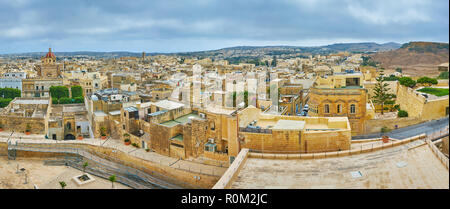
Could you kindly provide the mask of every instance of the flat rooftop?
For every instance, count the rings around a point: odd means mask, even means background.
[[[167,122],[160,123],[160,125],[162,125],[166,126],[171,127],[175,126],[179,124],[184,124],[188,122],[189,118],[195,118],[199,119],[202,118],[198,115],[194,113],[190,113],[190,114],[185,115],[175,119],[176,120],[165,121]]]
[[[171,101],[167,100],[160,100],[162,101],[155,102],[154,105],[160,108],[166,109],[170,110],[179,108],[184,106],[184,104]]]
[[[420,189],[449,189],[449,172],[428,146],[421,140],[418,140],[413,142],[395,147],[374,152],[342,157],[319,159],[294,159],[290,160],[274,159],[248,158],[236,179],[231,185],[231,189],[273,189],[277,188],[302,189],[331,188],[346,189]]]
[[[303,121],[284,120],[278,120],[276,124],[272,128],[272,129],[279,130],[303,130],[305,126],[305,122]]]
[[[14,104],[49,104],[49,100],[42,100],[26,99],[19,99],[15,101],[14,100]]]
[[[63,106],[63,112],[81,112],[86,111],[86,109],[84,105],[83,103],[83,105],[71,106]]]

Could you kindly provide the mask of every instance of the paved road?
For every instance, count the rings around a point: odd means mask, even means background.
[[[449,125],[449,117],[448,117],[440,119],[436,120],[435,120],[415,125],[397,129],[392,131],[386,134],[391,138],[398,139],[403,139],[424,133],[429,134],[433,132],[438,131],[444,128]],[[352,139],[353,140],[372,138],[376,138],[380,137],[384,134],[380,132],[380,133],[365,135],[353,136]]]

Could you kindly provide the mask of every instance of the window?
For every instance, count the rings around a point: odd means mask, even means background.
[[[324,113],[329,113],[329,104],[325,104],[324,109]]]
[[[44,90],[44,86],[41,86],[41,90]]]
[[[342,111],[342,106],[343,105],[339,104],[337,106],[337,113],[341,113]]]
[[[215,130],[215,123],[213,121],[211,124],[211,130]]]
[[[355,104],[351,104],[350,107],[350,112],[351,114],[355,114],[356,112],[356,108]]]
[[[71,130],[69,129],[71,129],[71,123],[69,121],[66,125],[67,129]]]

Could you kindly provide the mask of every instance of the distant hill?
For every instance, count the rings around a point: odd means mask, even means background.
[[[371,42],[366,43],[339,43],[330,45],[313,47],[291,46],[242,46],[230,47],[221,49],[193,52],[165,53],[146,53],[152,55],[164,54],[169,55],[175,55],[191,57],[200,57],[198,58],[210,57],[216,59],[224,59],[236,57],[245,57],[252,58],[265,56],[282,55],[294,56],[303,55],[325,54],[341,52],[344,51],[362,53],[393,50],[399,48],[402,44],[391,42],[383,44],[379,44]],[[68,57],[73,56],[88,56],[110,58],[115,58],[129,56],[136,57],[140,57],[142,53],[128,52],[99,52],[81,51],[79,52],[54,52],[57,57],[60,56]],[[43,56],[45,56],[46,52],[33,52],[29,53],[21,53],[2,55],[7,57],[16,56],[24,56],[37,58]]]
[[[380,63],[382,67],[388,68],[389,67],[399,65],[405,66],[410,65],[421,65],[425,64],[438,65],[445,62],[448,62],[449,58],[449,43],[424,42],[411,42],[404,44],[398,49],[391,51],[375,53],[370,56],[375,61]]]
[[[393,42],[391,42],[383,44],[379,44],[371,42],[367,43],[353,43],[335,44],[327,46],[325,47],[338,51],[361,52],[369,52],[382,51],[386,51],[398,49],[401,45],[401,44]]]
[[[387,69],[391,68],[392,69],[399,67],[399,68],[406,69],[408,74],[420,76],[427,75],[429,76],[438,74],[437,65],[442,63],[449,62],[449,43],[423,42],[410,42],[405,44],[404,44],[399,48],[395,50],[391,51],[375,53],[370,55],[371,59],[379,63],[381,67]]]

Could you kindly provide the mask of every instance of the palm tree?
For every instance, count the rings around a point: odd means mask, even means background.
[[[85,174],[85,170],[88,165],[88,162],[85,162],[83,165],[83,171]]]
[[[116,177],[117,176],[113,175],[109,177],[109,181],[113,182],[112,183],[112,188],[114,188],[114,182],[116,181]]]
[[[62,189],[64,189],[67,185],[64,181],[60,181],[59,183]]]

